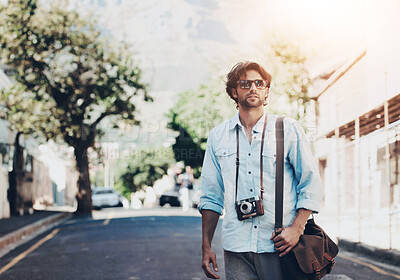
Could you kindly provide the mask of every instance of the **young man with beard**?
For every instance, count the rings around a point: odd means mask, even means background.
[[[235,65],[227,75],[226,90],[228,94],[237,104],[238,112],[233,118],[215,127],[210,133],[203,165],[201,180],[204,192],[199,207],[202,217],[202,267],[207,277],[219,280],[216,255],[211,246],[212,241],[219,218],[225,211],[222,227],[226,280],[236,279],[240,280],[251,279],[282,279],[279,257],[288,253],[298,242],[307,220],[312,212],[318,212],[322,194],[322,183],[313,157],[303,130],[297,122],[290,118],[284,118],[284,178],[283,231],[278,235],[274,234],[275,211],[275,172],[276,154],[275,127],[276,115],[265,113],[271,80],[271,75],[261,66],[254,62],[242,62]],[[260,171],[261,161],[264,167]]]

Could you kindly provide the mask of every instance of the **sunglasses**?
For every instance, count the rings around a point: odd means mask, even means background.
[[[255,80],[239,80],[237,83],[241,89],[250,89],[253,83],[254,83],[256,88],[259,89],[265,89],[267,86],[267,81],[259,79]]]

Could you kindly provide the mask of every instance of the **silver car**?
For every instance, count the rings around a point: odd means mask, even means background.
[[[92,190],[92,202],[93,208],[112,207],[118,206],[122,206],[121,199],[121,198],[117,191],[112,188],[104,187],[98,187]]]

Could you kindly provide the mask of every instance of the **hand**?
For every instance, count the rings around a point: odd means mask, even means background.
[[[292,226],[285,228],[274,231],[270,239],[274,241],[276,252],[280,252],[279,257],[282,257],[289,253],[296,245],[298,243],[301,233],[302,235],[302,230],[303,229]]]
[[[220,279],[220,277],[218,275],[211,271],[210,266],[210,262],[213,266],[213,268],[215,272],[218,272],[218,266],[216,260],[216,256],[215,252],[210,248],[212,247],[206,247],[208,248],[203,248],[202,261],[202,268],[205,274],[208,278],[215,279]]]

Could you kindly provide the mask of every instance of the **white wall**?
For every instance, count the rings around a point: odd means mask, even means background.
[[[7,165],[3,165],[3,161],[1,153],[0,155],[0,218],[6,218],[10,216],[8,199],[7,198],[7,192],[9,187],[8,178],[8,169]],[[0,143],[4,143],[6,144],[10,143],[10,136],[11,138],[10,132],[8,128],[8,122],[4,121],[5,120],[0,119]],[[12,83],[4,73],[2,69],[0,69],[0,89],[8,86]]]
[[[400,225],[400,216],[395,216],[393,221],[389,223],[389,212],[400,206],[395,198],[394,203],[390,203],[390,176],[394,171],[390,169],[387,155],[383,154],[388,143],[392,143],[397,131],[400,131],[400,123],[393,123],[388,131],[381,129],[353,141],[347,139],[321,138],[327,133],[356,118],[381,105],[388,99],[400,94],[400,20],[400,1],[396,0],[381,1],[372,0],[364,2],[366,7],[359,12],[365,12],[364,21],[359,24],[364,27],[366,54],[351,68],[319,97],[318,134],[319,138],[316,142],[316,156],[320,159],[326,160],[326,167],[323,173],[326,198],[321,212],[337,219],[336,230],[339,237],[380,247],[400,249],[400,243],[398,239],[392,237],[391,244],[388,230],[390,224]],[[347,62],[349,63],[355,60],[357,54]],[[328,84],[336,77],[332,76]],[[397,232],[398,227],[391,231]],[[382,232],[378,230],[385,228]]]
[[[10,215],[10,210],[8,201],[7,196],[7,192],[9,184],[8,183],[8,169],[3,167],[2,159],[2,155],[0,153],[0,219],[4,218],[8,218]]]

